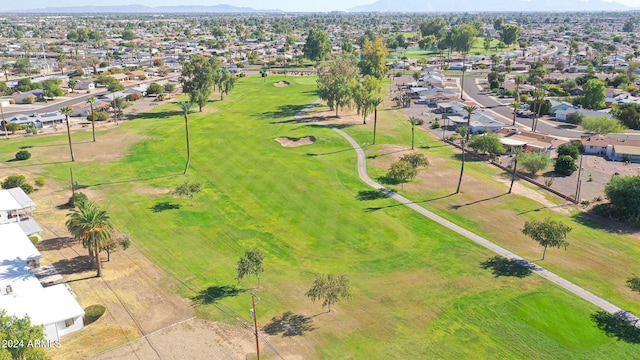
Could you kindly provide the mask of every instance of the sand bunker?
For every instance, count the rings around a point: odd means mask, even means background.
[[[317,140],[314,136],[308,136],[306,137],[299,138],[283,137],[279,137],[274,140],[278,141],[282,146],[287,147],[295,147],[312,144]]]
[[[275,85],[273,86],[278,87],[285,87],[290,85],[291,84],[287,81],[281,81],[273,84]]]

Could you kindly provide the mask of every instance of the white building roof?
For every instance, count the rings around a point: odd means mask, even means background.
[[[0,190],[0,211],[6,211],[22,209],[22,207],[18,202],[13,196],[11,193],[6,190]]]
[[[14,293],[11,295],[0,295],[0,308],[7,309],[8,313],[19,317],[23,317],[28,314],[33,324],[51,324],[84,315],[84,311],[67,288],[66,284],[59,284],[51,287],[43,288],[35,276],[31,275],[39,288],[38,294],[21,294],[14,286]]]
[[[18,203],[21,207],[23,209],[33,207],[37,206],[36,205],[34,201],[26,194],[22,188],[18,187],[16,188],[8,189],[7,191],[9,192]]]
[[[0,282],[3,280],[2,273],[3,264],[7,261],[12,261],[17,259],[27,262],[25,261],[36,259],[41,257],[41,255],[26,235],[18,223],[9,223],[0,225]]]

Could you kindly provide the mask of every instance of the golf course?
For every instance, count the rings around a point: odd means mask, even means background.
[[[369,156],[368,171],[372,179],[383,177],[392,161],[409,152],[412,131],[406,117],[387,100],[379,107],[377,144],[372,145],[373,115],[364,126],[360,116],[328,117],[328,108],[322,103],[308,111],[303,120],[294,116],[317,99],[315,77],[252,76],[239,79],[234,90],[220,102],[216,93],[200,113],[196,106],[188,116],[191,147],[191,164],[187,175],[183,175],[186,158],[184,117],[175,104],[165,104],[100,133],[94,144],[89,129],[72,133],[77,161],[70,163],[66,134],[15,138],[0,143],[5,160],[24,147],[33,154],[29,160],[4,164],[26,173],[29,181],[41,176],[61,191],[69,192],[69,168],[80,187],[108,211],[116,227],[159,268],[182,283],[179,295],[193,299],[198,317],[234,324],[237,317],[250,324],[251,292],[260,296],[258,324],[261,329],[273,319],[289,312],[303,320],[296,335],[269,334],[288,352],[306,359],[637,359],[640,344],[606,335],[590,317],[599,309],[525,269],[503,272],[489,261],[496,254],[421,216],[362,183],[356,171],[356,154],[348,142],[324,123],[332,123],[356,139]],[[508,174],[479,160],[467,160],[461,194],[454,194],[460,169],[459,152],[423,129],[416,129],[416,150],[428,157],[430,164],[410,183],[387,186],[422,206],[542,266],[629,311],[640,315],[640,296],[626,288],[625,279],[633,273],[640,274],[640,240],[628,234],[611,230],[608,225],[563,204],[557,199],[519,183],[522,192],[508,195]],[[524,222],[548,217],[563,221],[572,228],[567,249],[548,249],[546,260],[539,262],[543,248],[520,233]],[[318,274],[345,275],[351,283],[351,296],[327,308],[305,296]],[[236,264],[246,251],[257,248],[265,255],[260,289],[253,275],[237,281]],[[173,190],[186,181],[202,183],[202,191],[191,200],[174,196]],[[314,139],[304,146],[283,146],[276,138]],[[288,86],[273,86],[286,79]],[[277,358],[268,348],[264,354]]]

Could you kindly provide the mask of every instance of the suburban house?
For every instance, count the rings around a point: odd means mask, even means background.
[[[514,128],[505,128],[498,132],[501,136],[500,141],[507,149],[507,153],[511,153],[518,148],[525,151],[536,152],[542,152],[551,153],[552,150],[563,143],[564,141],[558,139],[550,136],[532,132],[524,131],[519,131]]]
[[[127,81],[131,80],[128,74],[118,73],[116,74],[111,75],[114,79],[120,82]]]
[[[80,91],[90,91],[95,89],[95,84],[93,79],[80,79],[79,81],[78,79],[75,88],[75,90]]]
[[[504,124],[496,119],[492,113],[483,109],[476,109],[471,116],[470,127],[469,131],[473,134],[480,133],[484,133],[489,131],[496,132],[503,128]],[[466,126],[468,122],[467,118],[468,114],[464,109],[465,104],[455,101],[451,101],[444,103],[438,103],[437,107],[435,112],[443,114],[443,119],[449,119],[452,123],[454,127],[462,126]]]
[[[35,102],[40,101],[44,101],[44,91],[41,89],[37,89],[27,92],[17,92],[12,95],[13,100],[17,104],[21,104],[25,103],[25,99],[28,97],[33,97],[34,101]]]
[[[50,127],[65,123],[66,119],[65,115],[58,112],[49,112],[51,113],[36,114],[32,114],[28,116],[21,114],[17,114],[8,119],[8,123],[15,123],[21,125],[33,124],[37,128],[41,129],[42,128]]]
[[[437,72],[429,71],[429,72],[421,74],[420,78],[419,76],[419,81],[423,83],[423,84],[427,86],[431,86],[444,87],[445,83],[445,82],[444,78],[442,74]]]
[[[613,161],[628,161],[636,163],[640,163],[640,140],[611,138],[604,135],[596,134],[596,135],[581,136],[581,143],[583,144],[585,154],[594,154],[606,156],[607,159]]]
[[[39,227],[32,218],[35,204],[20,187],[0,191],[0,309],[6,310],[7,314],[22,317],[29,315],[33,324],[42,324],[45,328],[45,337],[47,341],[59,341],[59,337],[84,328],[83,319],[84,311],[75,298],[73,292],[68,285],[50,280],[51,276],[46,277],[46,281],[39,279],[38,275],[43,273],[40,261],[41,255],[27,235],[32,231],[22,225],[33,225]],[[50,275],[52,269],[60,280],[65,281],[52,266],[48,266],[46,273]]]
[[[134,71],[128,72],[127,75],[130,78],[128,79],[136,80],[140,80],[140,77],[147,77],[147,72],[142,70],[136,70]]]
[[[557,100],[549,99],[551,106],[550,114],[555,114],[557,110],[561,110],[566,111],[566,110],[574,108],[573,104],[569,103],[565,101],[561,101]]]
[[[611,118],[612,116],[610,113],[602,111],[590,110],[579,107],[577,108],[572,107],[565,110],[557,110],[555,113],[555,120],[560,121],[567,121],[567,115],[571,113],[577,112],[581,114],[585,117],[607,116],[607,117]]]
[[[91,114],[91,104],[85,102],[85,103],[80,104],[70,107],[74,110],[70,116],[75,117],[86,117]],[[94,111],[99,111],[103,110],[107,108],[111,105],[109,102],[99,99],[93,103]]]

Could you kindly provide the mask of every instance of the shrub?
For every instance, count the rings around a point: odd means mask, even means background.
[[[81,192],[76,192],[75,195],[75,201],[73,196],[70,197],[68,202],[67,203],[68,206],[74,207],[81,203],[89,200],[89,199],[86,194],[85,194]]]
[[[554,170],[555,172],[563,175],[570,176],[578,167],[573,157],[569,155],[562,155],[558,157],[555,163]]]
[[[148,95],[158,94],[162,94],[164,89],[160,84],[156,83],[153,83],[149,85],[147,92]]]
[[[35,179],[34,183],[37,187],[41,188],[45,186],[46,184],[45,178],[43,177],[39,177]]]
[[[529,173],[533,175],[538,172],[546,168],[551,165],[552,161],[547,153],[537,152],[524,152],[520,157],[519,163],[520,163],[522,167],[526,169]]]
[[[39,237],[34,235],[33,236],[29,236],[30,241],[32,242],[35,247],[39,241]]]
[[[139,75],[138,78],[138,80],[146,80],[147,78],[147,76],[143,74],[144,75]]]
[[[31,153],[29,151],[25,150],[19,150],[15,155],[15,159],[18,160],[27,160],[31,157]]]
[[[1,186],[4,189],[9,189],[18,187],[22,188],[25,193],[28,194],[32,193],[34,189],[31,185],[27,183],[25,175],[14,175],[16,174],[8,176],[2,183]]]
[[[132,93],[134,94],[129,94],[126,96],[126,100],[129,101],[135,101],[139,99],[139,97],[137,93]]]
[[[167,92],[174,92],[176,88],[176,85],[172,83],[166,83],[164,86],[164,91]]]
[[[16,131],[23,130],[23,126],[19,124],[15,123],[9,123],[5,125],[6,129],[6,130],[11,132],[11,134],[15,134]]]
[[[95,120],[98,121],[104,121],[108,120],[110,116],[108,112],[104,111],[96,111],[95,114]],[[90,113],[87,117],[87,118],[89,121],[93,121],[93,118],[91,114]]]
[[[31,95],[24,97],[22,101],[23,104],[33,104],[35,101],[35,96]]]
[[[581,124],[584,117],[584,115],[578,112],[573,112],[568,114],[567,113],[566,119],[567,123],[576,124]]]

